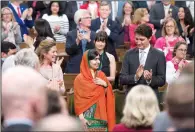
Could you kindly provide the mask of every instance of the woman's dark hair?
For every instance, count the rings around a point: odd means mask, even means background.
[[[49,22],[47,20],[43,19],[40,18],[40,19],[35,20],[35,29],[37,33],[37,35],[35,43],[34,42],[35,50],[39,45],[39,43],[43,40],[47,38],[45,37],[49,37],[55,40],[54,36],[51,29]]]
[[[176,55],[176,50],[182,45],[186,45],[187,46],[186,42],[184,41],[178,41],[175,45],[173,50],[172,57],[175,57]]]
[[[189,25],[188,32],[188,34],[190,30],[194,27],[193,24],[193,18],[190,11],[188,7],[179,7],[184,9],[185,16],[184,19],[184,23],[186,26]]]
[[[51,1],[48,7],[48,13],[46,14],[51,15],[52,15],[51,7],[53,3],[58,3],[59,7],[58,16],[62,16],[63,14],[63,9],[60,1]]]
[[[60,96],[58,92],[50,89],[48,89],[47,92],[47,100],[48,102],[47,115],[55,114],[60,113],[62,112],[62,108],[60,102]]]
[[[88,61],[95,59],[99,54],[95,49],[90,49],[88,52]]]
[[[98,31],[100,32],[96,33],[95,42],[102,41],[100,42],[105,42],[105,46],[104,50],[108,49],[107,48],[108,42],[108,36],[106,32],[104,31]]]

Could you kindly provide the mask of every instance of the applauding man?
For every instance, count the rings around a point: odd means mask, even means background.
[[[158,92],[158,87],[162,87],[165,83],[166,63],[165,58],[163,52],[160,51],[150,46],[150,41],[152,34],[152,29],[148,26],[144,24],[141,25],[136,28],[135,33],[135,42],[137,46],[137,47],[128,51],[125,56],[123,62],[120,77],[120,81],[122,85],[128,85],[127,93],[133,86],[134,86],[138,84],[144,84],[148,85],[152,87],[157,94]]]

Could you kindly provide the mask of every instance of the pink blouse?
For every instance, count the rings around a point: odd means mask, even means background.
[[[136,28],[139,26],[135,24],[131,24],[129,27],[129,32],[130,44],[130,48],[135,48],[136,47],[135,40],[135,33],[134,33]],[[156,39],[155,35],[153,35],[150,42],[152,45],[153,47],[156,41]],[[146,24],[152,28],[152,30],[154,30],[154,25],[149,23]]]
[[[179,37],[178,37],[172,41],[168,41],[170,47],[168,48],[166,44],[166,40],[165,37],[161,37],[159,38],[158,38],[154,46],[156,48],[164,52],[166,59],[166,61],[171,61],[172,59],[172,54],[175,44],[179,41],[184,41],[183,38]]]

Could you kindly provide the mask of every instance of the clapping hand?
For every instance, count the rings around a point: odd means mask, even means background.
[[[152,69],[149,70],[151,71],[145,70],[144,71],[144,79],[149,81],[150,80],[152,79]]]
[[[178,67],[180,71],[180,73],[183,69],[185,65],[185,62],[184,61],[186,60],[182,59],[179,63]]]
[[[140,65],[137,70],[136,73],[136,79],[139,80],[139,78],[143,75],[144,69],[143,65]]]
[[[60,30],[60,26],[58,25],[57,24],[54,28],[54,32],[58,32]]]
[[[56,64],[58,64],[60,66],[62,63],[64,59],[64,58],[63,56],[60,60],[59,57],[57,57]]]
[[[27,17],[31,17],[33,12],[33,9],[31,8],[28,9]]]
[[[89,43],[91,41],[90,37],[91,31],[89,31],[91,30],[87,31],[87,33],[83,35],[83,39],[86,39]]]
[[[98,85],[100,85],[104,87],[107,87],[107,83],[103,80],[100,78],[97,77],[93,79],[93,82]]]

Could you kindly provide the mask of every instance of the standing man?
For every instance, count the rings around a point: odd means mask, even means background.
[[[102,1],[104,2],[101,2],[99,10],[100,14],[100,18],[95,18],[97,19],[92,20],[91,29],[92,30],[96,32],[103,31],[105,31],[107,33],[108,37],[108,41],[107,50],[110,54],[114,55],[115,59],[118,60],[118,59],[115,48],[115,44],[118,37],[119,31],[119,26],[121,25],[117,25],[117,23],[111,19],[110,20],[109,16],[111,12],[111,8],[110,4],[106,1]]]
[[[141,25],[136,28],[135,33],[135,42],[137,45],[137,47],[128,51],[127,52],[124,58],[120,75],[120,81],[122,85],[128,85],[128,88],[126,92],[127,92],[134,86],[139,84],[143,84],[151,86],[158,96],[158,87],[160,87],[164,85],[166,80],[165,76],[166,70],[166,62],[165,58],[164,53],[150,46],[150,42],[152,34],[152,30],[148,25],[144,24]]]

